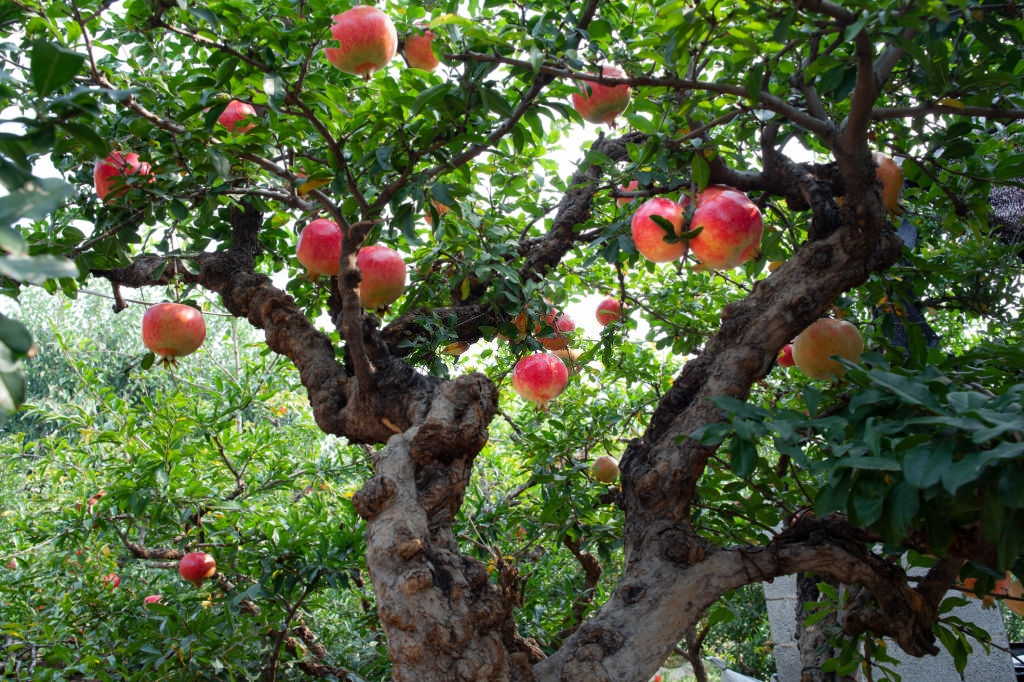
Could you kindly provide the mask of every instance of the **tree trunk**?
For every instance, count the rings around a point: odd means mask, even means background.
[[[489,581],[485,564],[460,553],[451,525],[461,504],[474,459],[487,440],[487,425],[496,411],[497,390],[485,376],[473,374],[448,383],[435,395],[425,419],[402,433],[395,435],[373,456],[374,475],[353,498],[357,510],[367,521],[367,564],[393,664],[393,679],[399,682],[511,681],[532,679],[530,654],[540,655],[516,637],[511,617],[511,596]]]

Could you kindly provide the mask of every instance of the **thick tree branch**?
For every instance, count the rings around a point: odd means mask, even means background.
[[[938,604],[953,578],[950,569],[955,560],[937,565],[934,573],[915,589],[900,566],[870,552],[871,539],[850,527],[840,516],[823,519],[806,518],[765,546],[721,549],[700,540],[691,529],[681,525],[666,527],[650,541],[658,550],[627,566],[627,571],[607,603],[554,654],[533,667],[538,682],[583,678],[606,681],[639,681],[647,678],[674,648],[685,632],[697,626],[701,614],[725,592],[749,584],[796,573],[821,573],[846,584],[866,586],[872,597],[863,610],[846,613],[851,634],[859,627],[881,627],[879,634],[891,636],[906,652],[920,656],[937,652],[931,627],[938,618]],[[659,623],[657,630],[642,625],[648,623]]]

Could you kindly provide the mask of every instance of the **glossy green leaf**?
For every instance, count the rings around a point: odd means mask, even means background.
[[[37,95],[41,97],[45,97],[69,83],[80,70],[85,61],[86,56],[56,44],[43,40],[36,40],[32,45],[30,54],[32,82]]]

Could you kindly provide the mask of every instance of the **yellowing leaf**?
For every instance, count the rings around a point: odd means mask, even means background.
[[[939,99],[937,103],[943,105],[948,106],[962,110],[965,110],[965,105],[960,101],[956,99],[948,98],[942,98],[944,99]]]
[[[328,184],[332,181],[330,178],[312,179],[305,182],[297,188],[297,192],[301,197],[320,187]]]

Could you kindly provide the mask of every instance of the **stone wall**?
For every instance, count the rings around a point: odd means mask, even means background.
[[[1004,623],[999,608],[983,609],[980,600],[972,600],[968,605],[954,610],[952,614],[966,621],[974,622],[991,634],[993,645],[989,654],[976,641],[968,640],[974,648],[963,675],[957,673],[952,658],[943,648],[936,657],[916,658],[908,655],[891,642],[888,650],[891,655],[902,662],[897,670],[903,682],[1016,682],[1011,657],[1007,652],[1008,644]],[[779,682],[799,682],[801,669],[795,637],[796,629],[796,579],[792,575],[764,584],[768,614],[770,623]]]

